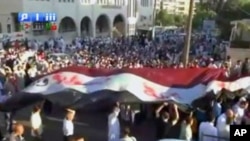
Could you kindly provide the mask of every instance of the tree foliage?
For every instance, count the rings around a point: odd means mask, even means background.
[[[202,25],[204,20],[214,20],[216,18],[217,14],[216,12],[212,10],[207,8],[203,5],[198,5],[196,9],[196,12],[193,17],[193,27],[196,28],[200,28]]]
[[[224,5],[222,9],[219,12],[218,10],[218,15],[217,22],[221,30],[222,36],[222,38],[227,39],[229,38],[231,31],[232,25],[230,25],[231,20],[232,21],[245,19],[249,19],[250,15],[250,0],[228,0]],[[246,27],[245,25],[244,27]]]
[[[157,12],[156,15],[155,20],[157,25],[168,26],[174,26],[172,25],[180,26],[184,25],[186,20],[186,16],[182,15],[169,14],[166,10],[161,10]]]

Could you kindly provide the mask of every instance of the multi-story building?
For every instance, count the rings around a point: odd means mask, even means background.
[[[58,26],[58,30],[49,32],[42,29],[37,29],[36,27],[38,23],[32,23],[33,28],[26,32],[26,37],[43,38],[54,37],[59,35],[64,37],[85,36],[104,36],[131,35],[135,34],[136,28],[141,28],[148,29],[153,26],[155,11],[161,8],[165,9],[174,14],[187,14],[188,12],[190,0],[17,0],[1,0],[0,11],[0,33],[10,33],[19,31],[20,27],[20,23],[18,22],[17,17],[19,12],[55,12],[57,15],[57,21],[55,22]]]
[[[87,35],[92,36],[107,36],[117,34],[122,35],[120,34],[126,35],[127,33],[132,34],[131,32],[134,32],[135,28],[138,5],[137,1],[131,0],[17,0],[1,0],[0,9],[0,33],[10,33],[19,31],[20,24],[17,19],[19,12],[55,12],[57,15],[57,21],[55,22],[58,26],[58,30],[54,31],[46,31],[42,29],[36,29],[35,27],[37,23],[32,23],[33,28],[26,32],[28,37],[42,38],[46,38],[54,36],[72,37],[77,36],[83,36]]]
[[[156,8],[158,10],[162,9],[167,10],[169,14],[181,14],[188,15],[189,11],[189,8],[190,0],[157,0],[156,5],[155,9]],[[198,3],[199,1],[200,0],[195,0],[195,3]]]

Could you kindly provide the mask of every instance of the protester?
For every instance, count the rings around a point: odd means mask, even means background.
[[[248,101],[247,103],[246,98],[242,97],[241,97],[237,103],[233,106],[233,110],[235,115],[235,124],[240,125],[242,124],[244,115],[245,115],[245,112],[248,106]]]
[[[43,127],[42,120],[40,113],[41,111],[40,106],[36,105],[38,106],[33,107],[33,109],[30,120],[31,124],[31,136],[32,136],[34,141],[38,141],[42,140]]]
[[[191,141],[193,139],[192,134],[193,136],[191,125],[192,127],[193,121],[192,117],[188,116],[182,123],[181,125],[181,129],[180,136],[179,138],[187,141]]]
[[[83,137],[77,136],[72,136],[70,139],[70,141],[85,141]]]
[[[169,122],[168,122],[170,117],[168,112],[163,108],[167,108],[165,107],[168,106],[168,103],[164,103],[157,108],[155,113],[156,117],[156,138],[159,139],[163,139],[168,130],[170,125],[169,126]]]
[[[63,121],[63,132],[64,138],[63,136],[63,141],[70,141],[70,139],[74,134],[74,125],[73,120],[75,116],[75,111],[71,109],[67,109],[67,112],[64,120]]]
[[[213,107],[213,114],[215,115],[216,119],[221,115],[222,111],[222,104],[221,106],[222,102],[222,98],[220,96],[215,102],[214,100]]]
[[[108,119],[108,141],[119,141],[120,137],[120,123],[118,117],[120,112],[120,108],[116,106],[115,106],[112,112],[112,113],[109,114]]]
[[[199,141],[218,141],[218,131],[216,127],[214,125],[215,120],[215,116],[213,114],[209,114],[208,119],[208,121],[202,122],[199,127]]]
[[[133,121],[133,114],[134,114],[131,108],[130,109],[130,105],[123,105],[121,106],[121,110],[120,114],[121,120],[123,124],[123,125],[128,126],[132,125]]]
[[[25,141],[24,136],[23,138],[24,130],[24,126],[22,124],[16,123],[13,128],[13,132],[5,139],[3,140],[6,141]]]
[[[232,109],[227,109],[227,111],[219,116],[217,120],[217,124],[216,124],[218,131],[218,136],[229,140],[230,136],[230,125],[234,124],[235,115]]]
[[[136,138],[130,135],[131,133],[130,134],[130,129],[127,127],[125,127],[122,134],[122,138],[118,141],[137,141]]]
[[[180,130],[179,125],[178,123],[180,118],[179,115],[178,107],[177,105],[173,103],[174,104],[170,104],[168,108],[169,114],[170,116],[168,117],[170,117],[168,121],[168,122],[170,126],[168,127],[170,128],[165,131],[165,138],[179,138],[180,134]]]

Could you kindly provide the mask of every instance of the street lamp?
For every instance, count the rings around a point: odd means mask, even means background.
[[[186,27],[185,45],[183,51],[183,62],[185,67],[187,67],[189,59],[189,55],[190,47],[192,32],[192,24],[194,4],[194,0],[190,0],[189,6],[188,21]]]

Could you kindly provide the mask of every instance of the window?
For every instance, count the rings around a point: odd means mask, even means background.
[[[183,7],[179,7],[178,10],[183,11],[186,9]]]
[[[185,5],[185,2],[179,2],[179,5]]]

